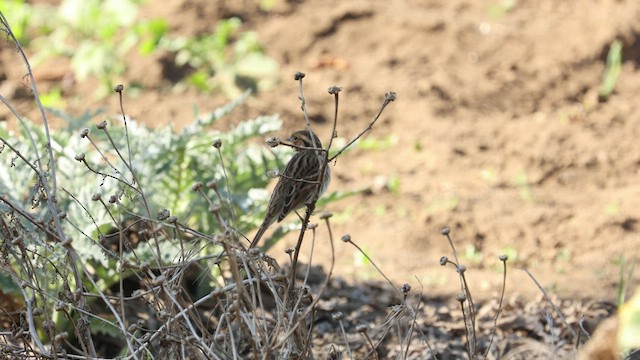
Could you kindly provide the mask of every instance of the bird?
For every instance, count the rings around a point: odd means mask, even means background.
[[[291,212],[309,204],[314,200],[315,193],[318,185],[318,198],[326,191],[329,185],[331,176],[329,167],[325,165],[325,172],[322,178],[322,184],[318,184],[321,168],[325,158],[321,142],[314,132],[308,129],[293,132],[287,140],[294,145],[295,153],[287,164],[272,193],[264,219],[249,247],[254,248],[269,226],[276,221],[280,222]]]

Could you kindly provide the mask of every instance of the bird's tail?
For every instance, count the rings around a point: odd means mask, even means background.
[[[269,224],[266,224],[266,221],[265,223],[261,225],[258,231],[254,237],[254,238],[249,246],[249,248],[251,248],[255,247],[267,229]]]

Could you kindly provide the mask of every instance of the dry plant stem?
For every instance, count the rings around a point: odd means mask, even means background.
[[[303,318],[312,311],[320,300],[323,293],[326,288],[328,283],[331,278],[334,269],[335,263],[335,251],[334,240],[331,228],[329,218],[325,219],[329,234],[329,238],[331,249],[331,261],[329,270],[327,275],[317,294],[312,302],[305,312],[302,316]],[[284,339],[288,338],[295,330],[299,326],[300,322],[298,322],[289,329],[283,338]],[[271,347],[274,349],[280,348],[283,344],[284,340],[280,339],[278,343]],[[288,294],[285,294],[285,299],[287,299]]]
[[[132,164],[130,142],[128,134],[128,127],[127,123],[124,109],[123,104],[122,90],[118,91],[117,92],[119,96],[119,102],[125,130],[125,137],[127,145],[128,156],[128,160],[129,164]]]
[[[124,359],[129,359],[133,356],[137,358],[137,354],[146,351],[148,346],[166,333],[169,327],[173,326],[173,323],[184,316],[185,316],[185,313],[189,312],[216,297],[223,295],[228,292],[233,291],[238,291],[237,288],[242,286],[246,286],[258,281],[267,281],[267,278],[258,279],[256,278],[244,279],[241,283],[231,283],[223,287],[217,288],[188,306],[183,308],[178,312],[170,317],[149,339],[138,348],[129,356]]]
[[[35,79],[29,62],[21,46],[15,37],[7,20],[0,10],[0,21],[5,28],[8,36],[12,41],[16,47],[22,59],[27,71],[34,97],[40,112],[47,141],[47,148],[50,161],[50,171],[52,184],[50,189],[46,179],[44,176],[45,172],[41,162],[37,147],[31,135],[20,116],[17,117],[27,132],[30,138],[33,150],[35,152],[39,170],[37,173],[48,197],[47,198],[47,204],[55,225],[56,231],[61,238],[65,238],[59,221],[57,208],[55,204],[57,197],[56,193],[57,189],[56,171],[53,151],[51,147],[51,140],[46,113],[40,99]],[[17,112],[10,106],[11,111],[17,116]],[[3,101],[6,105],[8,102],[3,96]]]
[[[562,321],[573,336],[575,341],[578,336],[568,323],[560,310],[553,302],[550,298],[547,293],[535,278],[529,271],[527,268],[521,268],[532,280],[542,293],[545,298],[551,305]]]
[[[422,297],[424,293],[424,289],[423,285],[416,275],[416,280],[420,286],[420,292],[418,298],[419,300],[417,308],[416,306],[416,310],[414,313],[413,324],[411,324],[415,327],[417,325],[416,321],[418,310],[419,312]],[[426,336],[421,329],[420,326],[417,326],[418,330],[422,336],[422,338],[425,343],[430,351],[431,355],[434,360],[436,359],[435,353],[432,348]],[[408,352],[408,347],[407,349],[407,354]]]
[[[106,164],[109,165],[114,172],[119,175],[123,175],[122,174],[110,161],[107,156],[103,153],[99,147],[93,140],[89,133],[85,137],[87,138],[93,147],[98,153]],[[122,179],[117,179],[117,180],[133,189],[136,189],[130,185],[126,180]]]
[[[388,278],[376,264],[358,245],[351,240],[347,241],[352,245],[371,263],[381,276],[386,280],[402,301],[402,304],[405,304],[404,298],[403,296],[398,289],[394,286],[392,281]]]
[[[353,359],[352,351],[351,350],[348,341],[346,333],[343,322],[340,318],[339,320],[338,320],[342,336],[343,336],[343,340],[347,349],[349,359]]]
[[[360,138],[368,131],[372,130],[373,126],[379,118],[386,107],[390,102],[395,101],[396,97],[395,92],[390,92],[385,94],[384,100],[378,112],[366,128],[357,136],[353,139],[335,154],[335,155],[328,159],[329,163],[335,159],[339,156],[348,148]]]
[[[463,320],[465,324],[465,335],[467,346],[466,348],[469,359],[470,360],[474,359],[474,353],[472,350],[472,344],[469,337],[468,321],[467,317],[467,313],[464,306],[464,300],[458,302],[460,302],[461,309],[463,316]]]
[[[491,346],[497,330],[497,322],[501,312],[503,303],[506,285],[507,267],[506,259],[503,262],[503,280],[500,298],[498,308],[495,315],[494,320],[491,336],[486,350],[484,354],[485,359],[486,359],[491,348]]]
[[[367,341],[371,349],[369,353],[373,353],[376,360],[379,360],[379,356],[377,351],[371,339],[367,333],[366,331],[362,333],[364,334],[363,335]]]
[[[221,153],[220,147],[218,147],[217,150],[219,158],[222,168],[225,180],[225,184],[227,189],[228,198],[227,200],[231,217],[231,222],[232,220],[231,226],[235,228],[235,222],[236,224],[235,216],[231,196],[231,192],[230,188],[228,175],[226,169],[223,157]],[[215,190],[216,192],[222,202],[222,196],[216,188]]]

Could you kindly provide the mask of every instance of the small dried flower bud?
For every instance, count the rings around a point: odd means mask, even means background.
[[[20,283],[20,287],[23,289],[27,288],[28,287],[29,287],[27,282],[25,281],[23,281]],[[35,311],[35,310],[38,308],[34,309],[34,313]]]
[[[60,333],[55,335],[54,340],[54,341],[56,344],[60,344],[60,343],[68,338],[68,332],[62,332]]]
[[[80,153],[75,156],[75,160],[81,162],[85,160],[85,155],[84,153]]]
[[[338,94],[342,89],[341,87],[335,85],[328,88],[328,93],[334,95]]]
[[[508,255],[504,254],[503,254],[499,256],[499,260],[503,262],[506,262],[508,259]]]
[[[124,86],[121,84],[119,84],[114,87],[114,92],[119,93],[120,93],[124,90]]]
[[[160,221],[166,220],[170,215],[170,211],[167,209],[162,209],[157,215],[157,219]]]
[[[65,310],[66,306],[63,302],[59,301],[55,303],[54,309],[57,311],[61,311]]]
[[[214,180],[210,180],[212,181],[207,182],[207,184],[206,184],[209,189],[213,189],[213,190],[217,189],[217,182]]]
[[[391,92],[385,93],[385,100],[390,101],[395,101],[396,99],[396,93],[392,91],[389,91]]]
[[[349,242],[351,241],[351,237],[350,234],[346,234],[342,236],[341,239],[344,242]]]
[[[171,317],[169,313],[163,310],[162,310],[158,312],[157,313],[157,317],[162,321]]]
[[[304,73],[299,71],[295,73],[294,78],[297,81],[302,79],[307,75]]]
[[[265,140],[266,144],[270,147],[277,147],[280,143],[280,138],[278,137],[270,137]]]
[[[72,241],[72,239],[70,238],[65,238],[60,244],[62,245],[60,246],[66,247],[71,245]]]
[[[23,238],[22,235],[20,235],[18,236],[11,241],[12,245],[17,245],[22,243],[23,242]]]
[[[280,173],[279,170],[271,170],[267,171],[267,177],[271,178],[275,178],[279,177]]]
[[[448,262],[448,257],[446,256],[442,256],[439,261],[439,262],[441,266],[445,266]]]
[[[445,236],[449,235],[450,231],[449,227],[443,227],[441,230],[441,235]]]
[[[51,320],[46,320],[42,322],[42,327],[47,330],[51,330],[55,329],[55,323]]]
[[[411,288],[412,287],[408,284],[406,283],[402,285],[401,290],[405,295],[410,292]]]
[[[291,254],[295,251],[293,248],[287,248],[285,251],[285,253],[290,255]]]
[[[330,218],[334,215],[331,212],[325,211],[320,214],[320,219],[325,220]]]
[[[316,229],[318,225],[315,223],[309,223],[307,226],[307,228],[311,230]]]
[[[212,144],[213,147],[218,149],[222,146],[222,142],[221,139],[218,138],[214,139],[214,140]]]
[[[174,224],[178,222],[178,217],[176,216],[169,216],[171,217],[167,218],[167,222],[171,223],[175,223]]]
[[[65,219],[67,217],[67,213],[64,211],[62,211],[58,213],[59,220],[60,219]]]
[[[108,202],[114,204],[112,203],[116,203],[118,198],[117,195],[113,194],[114,195],[110,195],[110,198],[109,196]]]
[[[132,333],[137,330],[138,326],[138,324],[136,323],[134,323],[130,325],[127,330],[131,333]]]
[[[89,133],[89,129],[88,128],[84,128],[80,133],[80,137],[83,138],[87,137]]]
[[[97,125],[98,130],[99,129],[105,129],[107,126],[107,122],[105,121],[103,121],[101,122]]]
[[[365,324],[360,324],[356,326],[356,330],[361,333],[366,333],[368,330],[368,326]]]
[[[457,267],[457,271],[462,274],[465,272],[466,272],[466,266],[462,265],[458,265]]]
[[[198,181],[192,185],[191,190],[195,192],[199,191],[203,188],[204,184],[203,183]]]
[[[92,196],[92,200],[94,201],[98,201],[101,200],[101,194],[99,193],[94,193]]]
[[[456,300],[460,302],[464,302],[467,298],[465,293],[460,293],[456,298]]]
[[[156,286],[160,285],[164,282],[166,281],[166,277],[164,275],[160,275],[152,279],[152,285]]]
[[[32,312],[33,316],[38,316],[42,315],[43,312],[41,308],[37,307],[35,308],[33,308]]]
[[[342,312],[339,311],[332,313],[332,315],[331,315],[334,320],[340,320],[344,319],[344,314]]]

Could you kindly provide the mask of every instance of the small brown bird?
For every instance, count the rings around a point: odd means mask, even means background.
[[[249,247],[255,247],[267,228],[276,221],[280,222],[292,211],[296,210],[312,202],[317,188],[324,156],[323,152],[315,149],[323,149],[320,140],[312,131],[304,129],[294,132],[287,140],[298,147],[295,154],[287,164],[272,193],[264,220]],[[328,187],[330,182],[330,170],[327,165],[319,190],[318,197],[322,195]]]

